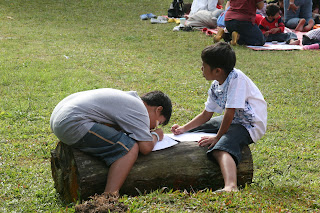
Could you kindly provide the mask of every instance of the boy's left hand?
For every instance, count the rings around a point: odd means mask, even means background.
[[[203,147],[208,146],[209,146],[208,149],[212,148],[218,141],[219,139],[216,137],[205,136],[201,138],[198,142],[199,146]]]

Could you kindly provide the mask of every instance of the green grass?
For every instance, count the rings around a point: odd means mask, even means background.
[[[0,212],[74,212],[74,205],[62,202],[54,189],[50,165],[50,150],[54,149],[58,139],[50,132],[49,121],[52,110],[59,101],[66,96],[78,91],[104,87],[111,87],[124,90],[136,90],[139,94],[157,89],[164,91],[170,96],[174,104],[174,111],[171,122],[164,130],[168,132],[171,125],[175,123],[183,124],[192,118],[203,109],[210,83],[203,79],[200,68],[200,52],[206,46],[212,44],[212,39],[198,32],[172,32],[174,24],[152,25],[147,21],[140,21],[139,15],[151,12],[158,15],[165,14],[171,1],[129,0],[85,0],[79,1],[19,0],[15,1],[3,0],[0,4]],[[195,193],[191,188],[184,191],[161,190],[135,197],[122,196],[122,201],[129,206],[131,212],[149,211],[154,212],[234,212],[299,212],[303,211],[320,212],[320,168],[319,164],[320,154],[319,128],[320,112],[319,100],[320,94],[319,51],[254,51],[241,46],[235,48],[237,56],[237,67],[249,76],[261,90],[268,104],[268,130],[265,136],[251,147],[254,163],[254,182],[239,192],[212,196],[210,189]]]

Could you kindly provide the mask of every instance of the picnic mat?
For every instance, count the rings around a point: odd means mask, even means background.
[[[285,28],[285,32],[292,32],[296,33],[297,36],[300,41],[300,45],[289,45],[284,42],[280,42],[274,43],[270,42],[266,42],[265,45],[261,46],[246,46],[249,48],[253,50],[259,51],[262,50],[277,50],[275,51],[284,50],[301,50],[303,49],[302,42],[302,37],[306,32],[293,31],[287,28]],[[218,33],[218,28],[212,29],[204,28],[203,27],[202,32],[209,36],[212,36]]]
[[[291,45],[287,44],[284,42],[276,42],[278,43],[267,42],[262,46],[246,46],[249,48],[253,50],[259,51],[262,50],[272,50],[276,51],[283,50],[289,51],[287,50],[302,50],[303,48],[302,44],[302,40],[303,34],[307,33],[305,32],[293,31],[287,28],[286,27],[285,32],[290,32],[290,31],[295,33],[300,41],[300,45]]]
[[[265,45],[261,46],[246,46],[249,48],[253,50],[259,51],[260,50],[302,50],[303,48],[303,46],[299,45],[289,45],[284,43],[286,42],[279,42],[276,44],[271,43],[273,42],[266,42]]]

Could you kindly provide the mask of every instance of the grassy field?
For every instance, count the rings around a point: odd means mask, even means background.
[[[0,5],[0,212],[74,212],[74,205],[62,202],[54,188],[50,165],[50,151],[56,147],[57,139],[50,130],[49,121],[51,113],[56,104],[67,95],[79,91],[105,87],[110,87],[125,90],[136,90],[140,94],[154,89],[162,90],[170,96],[174,104],[174,112],[171,121],[164,131],[168,132],[171,125],[175,123],[182,124],[191,119],[203,109],[210,83],[202,77],[200,54],[201,50],[212,43],[212,39],[198,32],[172,32],[174,24],[153,25],[148,21],[141,21],[139,15],[152,12],[157,15],[165,15],[171,0],[116,0],[85,0],[75,1],[57,0],[53,1],[45,0],[1,0]],[[162,190],[135,197],[124,196],[120,199],[128,206],[130,212],[300,212],[320,212],[320,161],[320,104],[319,65],[320,51],[254,51],[238,45],[235,49],[237,56],[237,67],[249,76],[260,89],[268,103],[268,133],[259,141],[251,147],[254,163],[254,174],[253,183],[238,192],[217,195],[213,195],[209,189],[202,192]]]

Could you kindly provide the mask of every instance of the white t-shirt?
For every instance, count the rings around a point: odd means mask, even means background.
[[[117,125],[132,138],[138,141],[152,141],[153,138],[150,132],[150,121],[148,112],[142,100],[135,91],[126,92],[114,89],[105,88],[80,92],[71,95],[62,100],[55,108],[51,116],[50,121],[51,128],[55,135],[63,142],[69,145],[71,145],[79,141],[90,129],[95,123],[105,123]]]
[[[191,10],[189,15],[192,15],[201,10],[213,11],[218,9],[217,8],[216,5],[217,7],[218,0],[194,0],[192,3]]]
[[[235,108],[235,114],[232,123],[235,124],[242,124],[248,131],[253,141],[255,142],[261,138],[265,134],[266,130],[267,122],[267,105],[261,93],[255,84],[241,71],[237,69],[232,70],[227,78],[221,86],[218,81],[213,81],[211,86],[208,92],[208,98],[205,104],[205,111],[212,112],[221,113],[227,108]]]

